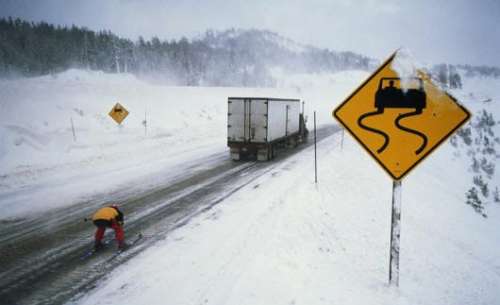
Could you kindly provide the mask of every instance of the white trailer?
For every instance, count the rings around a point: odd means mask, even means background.
[[[307,131],[302,113],[300,111],[300,100],[296,99],[264,98],[258,97],[228,97],[228,145],[230,148],[231,158],[234,160],[240,160],[243,156],[256,155],[258,160],[268,160],[274,158],[276,147],[279,145],[295,146],[305,138]]]

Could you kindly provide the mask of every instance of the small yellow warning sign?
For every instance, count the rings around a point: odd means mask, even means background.
[[[116,103],[109,113],[109,116],[112,118],[119,124],[127,117],[129,113],[120,103]]]
[[[395,53],[372,75],[341,104],[333,111],[333,115],[354,137],[384,169],[394,180],[400,180],[413,168],[432,152],[470,118],[470,112],[461,105],[450,95],[436,86],[428,75],[419,69],[414,77],[401,79],[392,67],[392,63],[397,53]]]

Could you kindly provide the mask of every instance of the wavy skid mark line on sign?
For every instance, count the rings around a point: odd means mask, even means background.
[[[402,114],[397,117],[395,121],[396,126],[400,129],[409,133],[411,133],[418,136],[422,139],[422,143],[421,145],[415,152],[416,155],[420,154],[425,148],[427,146],[428,140],[427,136],[424,134],[418,131],[404,126],[400,124],[400,121],[405,118],[416,115],[420,115],[423,111],[420,109],[416,109],[415,111],[408,113]]]
[[[384,142],[382,146],[376,151],[380,153],[384,151],[388,145],[390,140],[388,135],[384,132],[381,130],[370,127],[364,124],[363,123],[362,121],[367,118],[371,116],[379,115],[384,113],[384,108],[380,108],[375,111],[363,114],[358,118],[357,122],[360,127],[371,132],[378,134],[384,137]]]

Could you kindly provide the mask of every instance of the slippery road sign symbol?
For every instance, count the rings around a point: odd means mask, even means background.
[[[422,110],[426,107],[426,95],[423,86],[423,82],[421,78],[412,78],[418,80],[419,85],[418,89],[408,89],[404,93],[402,89],[395,87],[394,82],[402,80],[399,78],[391,78],[385,77],[380,79],[378,89],[375,95],[375,103],[376,111],[365,113],[358,118],[358,125],[362,128],[380,135],[384,137],[384,144],[377,150],[377,154],[383,152],[389,144],[389,138],[388,134],[381,130],[375,129],[363,124],[363,120],[371,116],[382,114],[384,113],[384,108],[415,108],[414,112],[399,114],[395,121],[396,126],[400,129],[407,132],[412,133],[421,138],[423,142],[421,146],[415,151],[416,154],[420,154],[426,146],[428,141],[426,135],[416,130],[401,125],[401,120],[408,117],[422,114]],[[383,85],[384,80],[389,80],[389,86],[384,88]]]
[[[116,103],[109,113],[109,116],[119,124],[127,117],[129,113],[120,103]]]
[[[418,71],[413,77],[401,79],[391,65],[396,55],[395,53],[372,75],[341,104],[333,112],[334,116],[375,159],[394,180],[400,180],[471,117],[469,111],[459,104],[452,96],[438,88],[424,72]]]

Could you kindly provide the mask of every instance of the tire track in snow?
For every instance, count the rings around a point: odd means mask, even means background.
[[[280,162],[314,144],[311,140],[295,149],[281,151],[274,161],[263,163],[252,162],[242,163],[233,163],[227,156],[210,168],[204,168],[203,160],[198,164],[190,164],[190,168],[195,174],[177,177],[174,181],[167,181],[165,186],[130,196],[121,201],[126,215],[126,236],[132,236],[142,231],[147,238],[141,245],[133,248],[117,258],[110,261],[112,250],[108,249],[84,263],[79,258],[91,246],[94,227],[81,221],[90,214],[102,200],[86,202],[83,207],[72,206],[45,214],[41,217],[19,222],[6,232],[2,230],[0,252],[0,299],[7,304],[60,304],[93,288],[111,270],[123,262],[133,257],[157,241],[165,238],[169,233],[186,224],[195,216],[208,211],[228,197],[264,174],[273,170]],[[319,141],[340,130],[339,126],[327,126],[318,130],[317,135]],[[49,214],[55,221],[49,222],[43,218]],[[108,231],[107,239],[113,233]]]

